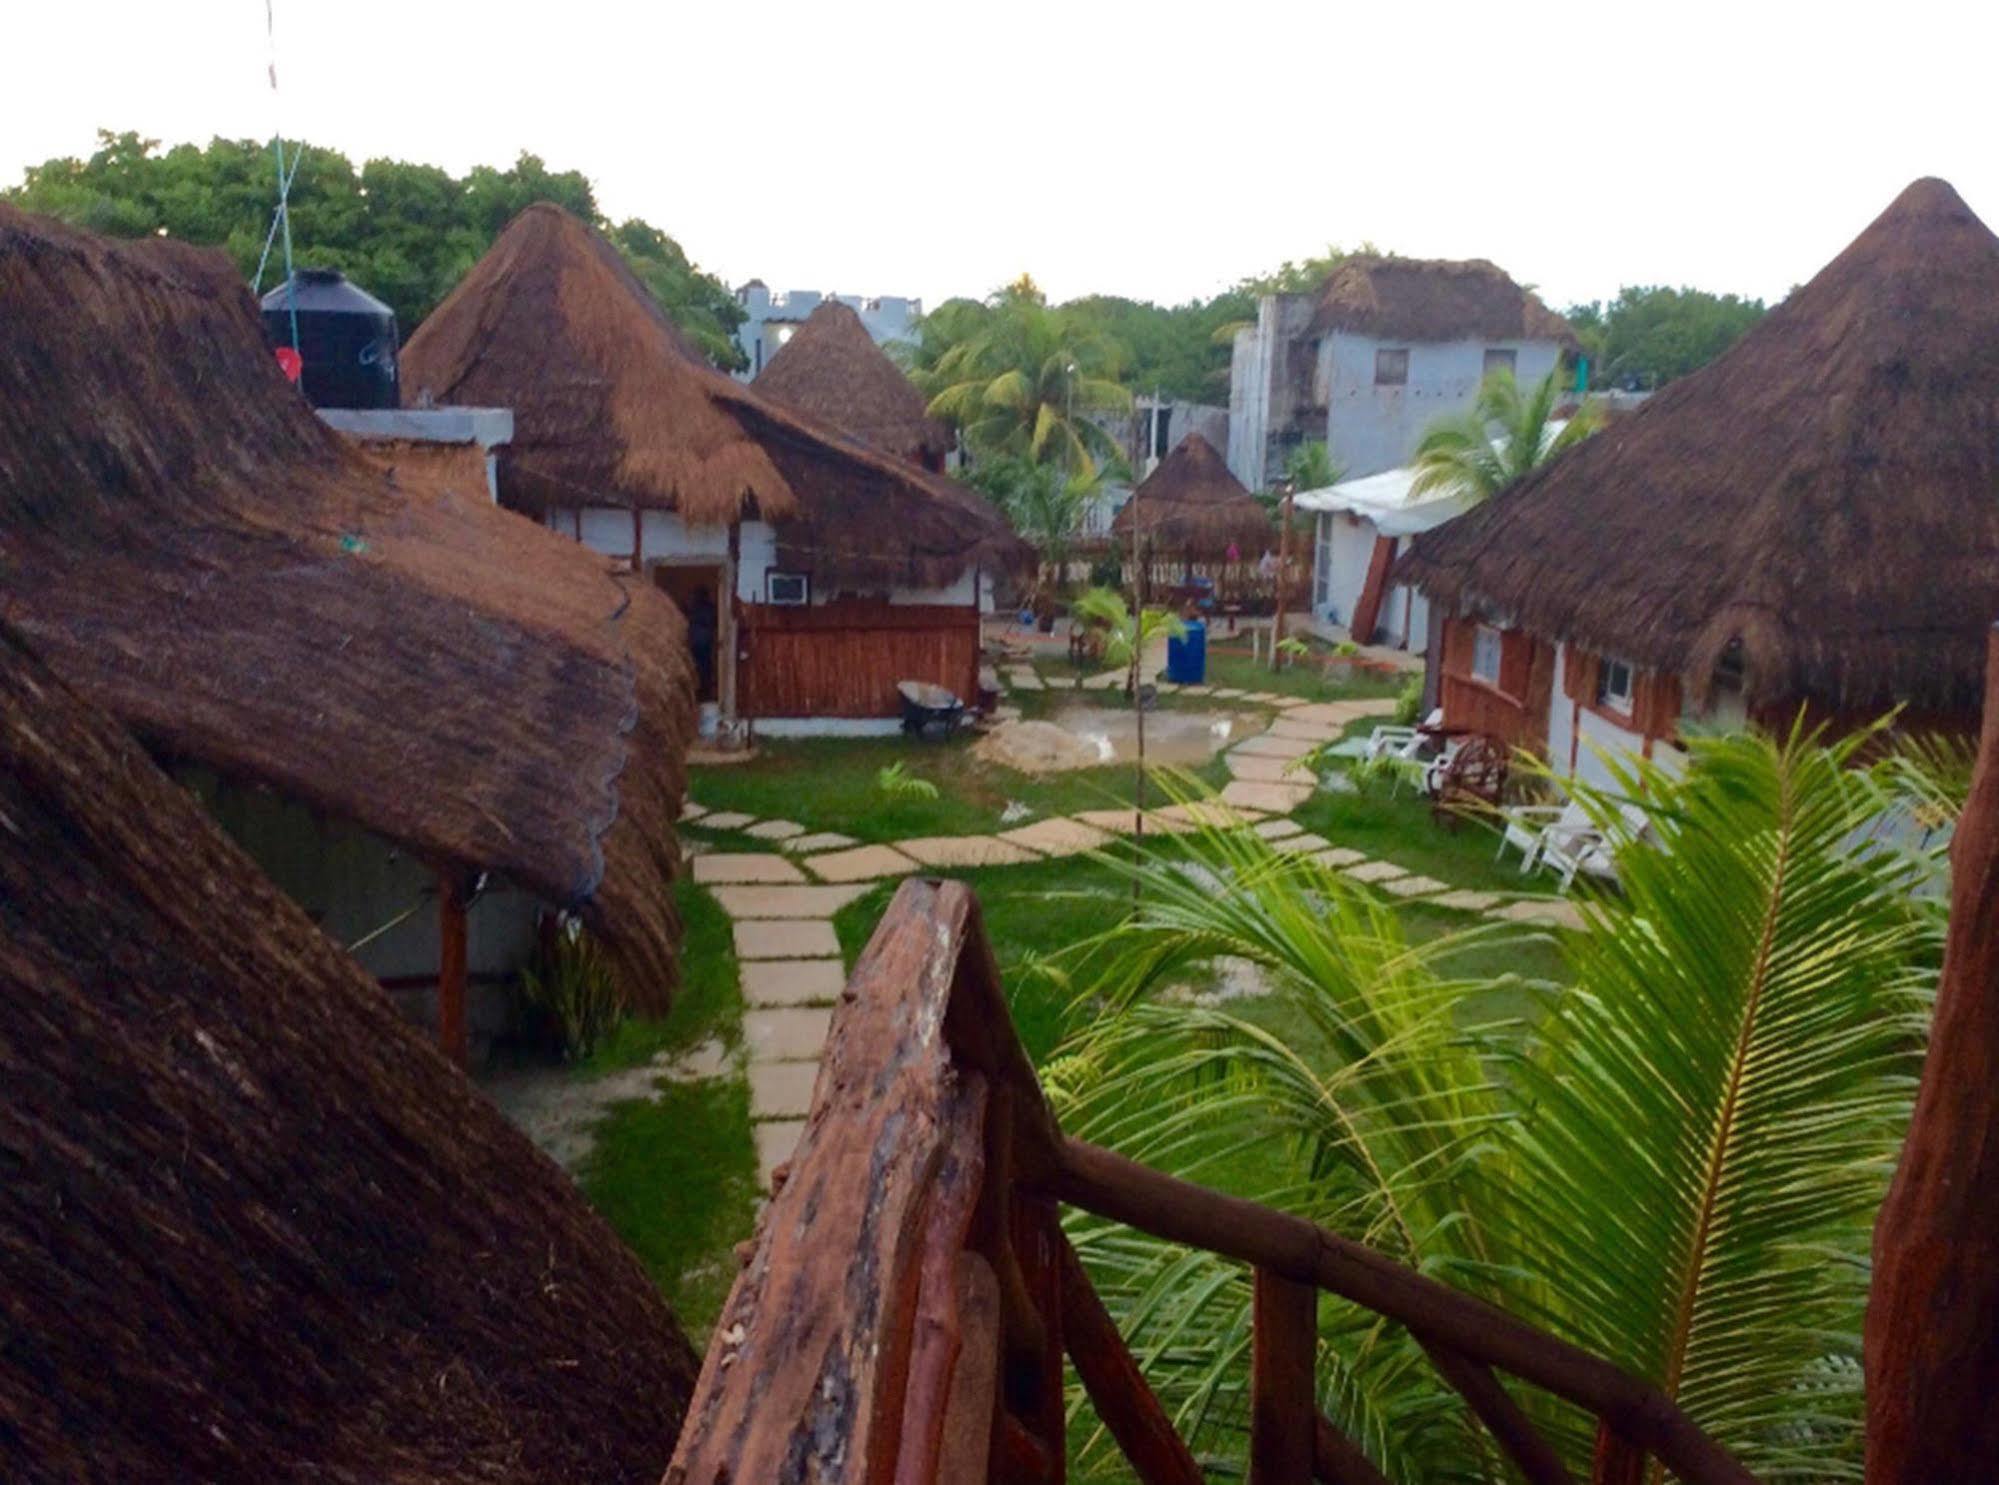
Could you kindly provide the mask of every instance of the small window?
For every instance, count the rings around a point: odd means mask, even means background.
[[[1502,639],[1500,630],[1492,626],[1480,624],[1476,629],[1473,648],[1472,669],[1473,678],[1490,685],[1498,686],[1501,673]]]
[[[787,573],[772,571],[767,574],[767,602],[774,606],[805,606],[809,601],[809,579],[805,573]]]
[[[1378,349],[1376,353],[1375,382],[1376,386],[1403,386],[1407,384],[1409,367],[1409,349]]]
[[[1633,704],[1633,674],[1631,666],[1627,662],[1606,657],[1600,663],[1597,700],[1601,706],[1629,715]]]
[[[1169,438],[1171,425],[1171,409],[1164,406],[1156,406],[1152,409],[1153,427],[1152,450],[1153,458],[1162,459],[1172,450]]]
[[[1509,348],[1487,348],[1484,352],[1483,359],[1482,376],[1489,377],[1498,372],[1503,371],[1512,376],[1517,370],[1517,350]]]

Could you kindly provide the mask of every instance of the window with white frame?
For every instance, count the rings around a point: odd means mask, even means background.
[[[1501,675],[1502,638],[1499,628],[1481,623],[1475,630],[1472,661],[1472,677],[1489,685],[1498,686]]]
[[[1600,705],[1627,715],[1631,714],[1633,703],[1633,669],[1627,661],[1606,657],[1600,662],[1597,700]]]
[[[806,574],[772,571],[767,573],[767,602],[773,606],[805,606],[809,600],[809,580]]]

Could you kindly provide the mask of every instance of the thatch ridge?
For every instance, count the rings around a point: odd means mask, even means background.
[[[1230,472],[1224,459],[1200,433],[1185,437],[1138,486],[1112,520],[1112,539],[1129,543],[1134,519],[1140,522],[1141,540],[1163,556],[1187,555],[1199,560],[1222,560],[1232,544],[1244,558],[1253,558],[1269,546],[1274,532],[1269,513]]]
[[[945,586],[975,563],[1019,568],[1032,558],[994,509],[974,492],[851,438],[704,365],[595,229],[553,205],[540,204],[520,214],[405,348],[402,379],[406,394],[513,406],[517,430],[500,468],[502,501],[534,514],[554,505],[607,504],[678,511],[692,525],[758,518],[776,523],[785,560],[811,571],[822,587]]]
[[[503,499],[527,511],[597,499],[676,508],[691,522],[721,525],[755,512],[772,519],[791,513],[796,504],[788,485],[734,422],[711,404],[711,372],[602,235],[556,205],[541,202],[522,211],[410,339],[401,356],[401,381],[408,398],[513,408],[516,432],[502,461]]]
[[[199,762],[366,827],[437,863],[499,872],[557,905],[582,911],[622,963],[635,999],[662,1009],[672,986],[678,930],[669,895],[693,690],[682,620],[665,596],[490,502],[483,488],[398,488],[315,418],[273,365],[248,291],[223,256],[168,242],[113,243],[0,205],[0,568],[6,571],[4,611],[56,669],[163,753]]]
[[[876,449],[931,467],[939,467],[954,443],[948,427],[927,413],[927,399],[869,334],[859,315],[844,302],[829,300],[819,305],[755,378],[757,392],[799,410]]]
[[[1378,338],[1438,342],[1466,339],[1548,341],[1574,345],[1574,333],[1566,321],[1489,260],[1428,260],[1376,254],[1356,254],[1340,263],[1320,293],[1312,324],[1315,335],[1336,329]]]
[[[569,1181],[394,1012],[386,998],[121,730],[59,682],[0,626],[0,1080],[0,1314],[0,1477],[10,1479],[418,1481],[529,1485],[585,1480],[651,1485],[665,1468],[698,1362],[646,1273]]]
[[[1634,412],[1475,511],[1420,538],[1397,572],[1449,608],[1487,607],[1536,632],[1683,676],[1698,703],[1725,648],[1741,643],[1752,704],[1811,700],[1841,711],[1878,709],[1898,701],[1960,714],[1978,710],[1985,628],[1999,613],[1999,241],[1943,180],[1914,182],[1847,249],[1708,367],[1673,383]]]

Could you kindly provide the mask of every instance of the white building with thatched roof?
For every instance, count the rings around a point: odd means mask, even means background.
[[[1305,442],[1326,441],[1336,463],[1355,478],[1405,464],[1434,420],[1470,409],[1484,376],[1505,368],[1523,385],[1534,385],[1556,368],[1573,337],[1567,323],[1490,262],[1420,260],[1359,253],[1345,260],[1317,294],[1265,295],[1255,324],[1237,333],[1232,354],[1227,448],[1231,471],[1250,489],[1271,489],[1283,478],[1290,452]]]
[[[1846,249],[1722,355],[1460,519],[1419,536],[1393,577],[1417,585],[1446,616],[1433,654],[1446,722],[1543,751],[1559,769],[1590,772],[1595,744],[1651,755],[1673,747],[1684,721],[1789,723],[1801,709],[1844,728],[1904,706],[1904,725],[1969,730],[1980,713],[1986,628],[1999,618],[1999,240],[1943,180],[1914,182]]]

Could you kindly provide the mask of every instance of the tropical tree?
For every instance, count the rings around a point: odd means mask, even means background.
[[[1637,800],[1650,834],[1619,852],[1621,892],[1587,906],[1588,930],[1563,944],[1570,987],[1463,975],[1474,955],[1505,954],[1508,931],[1490,926],[1413,944],[1392,914],[1333,872],[1277,854],[1245,832],[1196,837],[1189,861],[1140,863],[1146,910],[1088,949],[1077,977],[1112,1007],[1047,1070],[1070,1129],[1158,1165],[1287,1207],[1513,1310],[1646,1376],[1765,1478],[1858,1479],[1860,1335],[1871,1228],[1910,1111],[1940,947],[1942,906],[1913,892],[1923,864],[1902,853],[1854,849],[1889,801],[1892,774],[1860,763],[1871,736],[1831,743],[1798,729],[1787,736],[1696,739],[1683,777],[1641,762],[1616,766],[1614,788],[1574,792],[1608,828]],[[1153,1381],[1191,1433],[1227,1449],[1244,1405],[1249,1288],[1234,1265],[1082,1220],[1075,1234]],[[1394,1478],[1494,1481],[1507,1477],[1472,1420],[1399,1328],[1329,1300],[1321,1322],[1322,1404]],[[1156,1001],[1148,991],[1222,955],[1257,965],[1273,995],[1253,1016]],[[1543,1399],[1523,1398],[1586,1475],[1589,1422]]]
[[[1327,444],[1322,441],[1309,441],[1299,445],[1291,451],[1286,464],[1286,478],[1294,490],[1300,492],[1321,489],[1336,483],[1341,479],[1343,471],[1331,455]]]
[[[1596,431],[1604,420],[1600,404],[1585,401],[1557,431],[1554,414],[1559,398],[1558,371],[1552,371],[1524,396],[1510,371],[1501,370],[1483,380],[1471,411],[1440,419],[1426,431],[1416,450],[1413,494],[1461,494],[1481,502]]]
[[[1572,306],[1564,312],[1589,358],[1591,385],[1656,387],[1701,367],[1719,356],[1767,313],[1764,301],[1730,294],[1718,295],[1697,289],[1660,286],[1625,286],[1609,304],[1597,301]]]
[[[1054,463],[1076,474],[1086,474],[1118,453],[1115,439],[1092,419],[1092,415],[1129,411],[1131,395],[1116,379],[1114,346],[1050,305],[1032,280],[1025,276],[987,300],[986,314],[967,325],[964,337],[940,352],[926,370],[920,351],[911,374],[931,397],[930,413],[959,427],[975,456],[1023,458],[1033,463]]]
[[[1070,554],[1092,504],[1102,495],[1109,470],[1101,466],[1076,474],[1057,464],[1036,464],[1019,457],[989,461],[974,467],[965,478],[995,503],[1016,531],[1038,550],[1043,562],[1054,569],[1057,589],[1065,583]]]

